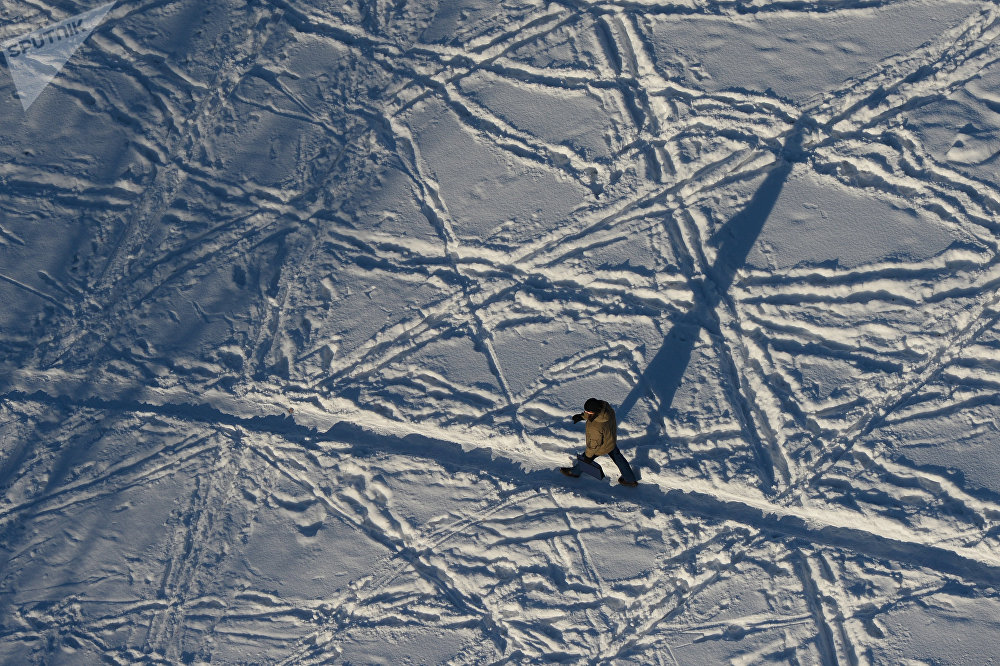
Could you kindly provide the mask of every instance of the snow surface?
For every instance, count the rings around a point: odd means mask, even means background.
[[[121,0],[26,113],[5,68],[0,98],[0,663],[318,663],[983,664],[1000,662],[1000,241],[1000,5],[964,0],[477,0],[445,1]],[[618,408],[621,446],[642,482],[626,489],[606,457],[607,481],[565,478],[555,470],[582,449],[582,429],[568,420],[593,395]],[[0,42],[93,8],[96,3],[0,2]]]

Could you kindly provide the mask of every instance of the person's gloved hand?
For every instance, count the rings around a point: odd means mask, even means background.
[[[574,414],[572,418],[574,423],[578,423],[580,421],[584,419],[584,415],[581,413],[577,413],[579,414]]]

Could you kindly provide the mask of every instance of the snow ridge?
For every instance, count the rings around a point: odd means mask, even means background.
[[[988,663],[996,634],[1000,499],[995,452],[1000,335],[997,154],[1000,12],[994,2],[733,0],[398,3],[177,2],[120,3],[26,114],[9,95],[0,170],[0,289],[11,305],[0,327],[0,488],[0,661],[15,663],[372,663],[621,662],[666,663]],[[641,474],[638,490],[585,482],[552,473],[581,443],[568,418],[590,394],[617,406],[623,449]],[[14,25],[62,20],[69,9],[36,3],[1,10]]]

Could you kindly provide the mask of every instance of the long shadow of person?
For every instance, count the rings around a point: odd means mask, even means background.
[[[794,164],[804,160],[807,154],[802,147],[803,137],[813,122],[802,116],[796,123],[779,151],[778,160],[744,209],[731,218],[713,237],[718,249],[715,262],[707,272],[707,280],[695,279],[691,282],[694,299],[693,307],[674,321],[662,345],[650,361],[639,380],[623,401],[618,411],[620,421],[624,421],[641,396],[646,395],[659,405],[660,413],[652,416],[646,435],[639,440],[647,443],[636,451],[635,461],[640,466],[649,465],[649,446],[663,436],[659,428],[662,414],[669,409],[683,378],[702,328],[719,330],[715,311],[734,279],[737,270],[743,265],[770,215]],[[761,489],[768,493],[773,492],[775,480],[771,454],[759,435],[750,415],[737,403],[745,436],[751,442],[759,472]]]

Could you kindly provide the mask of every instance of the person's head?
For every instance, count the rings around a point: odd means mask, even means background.
[[[595,398],[590,398],[585,402],[584,409],[585,413],[592,415],[597,413],[600,409],[602,405],[601,401]]]

